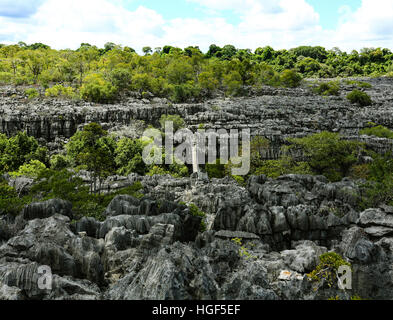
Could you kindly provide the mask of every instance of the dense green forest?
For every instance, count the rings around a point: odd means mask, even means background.
[[[297,87],[303,78],[313,77],[320,78],[393,75],[393,54],[389,49],[375,48],[364,48],[360,52],[354,51],[350,53],[343,52],[336,48],[328,50],[322,47],[303,46],[287,50],[275,50],[269,46],[258,48],[253,52],[248,49],[238,49],[231,45],[221,47],[212,44],[205,54],[197,47],[188,47],[184,49],[170,46],[159,48],[143,47],[143,55],[137,54],[134,49],[110,43],[101,48],[85,43],[76,50],[55,50],[44,44],[38,43],[30,45],[21,42],[15,45],[0,45],[0,84],[29,85],[37,86],[26,92],[31,99],[41,94],[50,97],[59,97],[105,103],[114,102],[129,91],[138,92],[141,97],[165,97],[174,102],[197,101],[210,96],[218,92],[233,96],[246,94],[249,88],[259,88],[263,85],[290,87]]]

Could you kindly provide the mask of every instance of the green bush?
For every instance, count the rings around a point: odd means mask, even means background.
[[[347,80],[344,82],[348,85],[355,85],[360,88],[366,88],[364,89],[372,88],[372,85],[369,83],[362,81],[351,80]]]
[[[363,135],[375,136],[377,137],[384,138],[393,139],[393,131],[383,126],[380,125],[369,128],[366,128],[360,131],[360,134]]]
[[[280,84],[280,74],[275,71],[272,66],[268,65],[267,63],[263,62],[260,66],[260,72],[258,80],[261,84],[273,86],[279,86]]]
[[[26,90],[25,91],[26,96],[27,94],[28,99],[33,99],[39,96],[39,91],[38,93],[37,89],[31,88]]]
[[[242,77],[238,71],[232,71],[223,77],[223,84],[225,88],[226,92],[227,95],[236,96],[241,95],[243,91],[243,86]]]
[[[203,232],[206,231],[207,228],[206,223],[206,213],[200,210],[195,204],[191,203],[189,206],[189,208],[191,215],[198,217],[201,217],[202,219],[199,232]]]
[[[20,198],[15,189],[9,186],[8,183],[0,178],[0,214],[10,214],[15,215],[19,214],[23,207],[32,200],[28,197]]]
[[[62,155],[58,154],[53,156],[52,156],[50,160],[50,168],[54,170],[61,170],[72,166],[72,162],[69,158],[69,157]]]
[[[236,176],[232,175],[231,176],[240,186],[244,186],[246,185],[246,181],[245,181],[244,177],[240,176]]]
[[[368,165],[368,176],[367,174],[368,181],[362,185],[362,199],[361,208],[364,209],[377,207],[381,204],[393,205],[393,154],[390,152],[383,155],[373,154],[373,159],[372,163]]]
[[[75,93],[72,87],[65,87],[61,85],[56,85],[52,87],[47,89],[46,88],[45,95],[47,97],[63,97],[70,98],[74,97]]]
[[[293,88],[297,87],[301,84],[302,78],[300,74],[293,70],[284,70],[281,74],[280,79],[281,85],[285,87]]]
[[[8,84],[12,82],[13,75],[11,74],[13,73],[7,72],[0,72],[0,84]]]
[[[147,175],[151,176],[156,175],[170,175],[175,178],[180,178],[189,176],[189,173],[188,168],[186,165],[177,163],[174,159],[173,164],[169,165],[159,165],[153,166],[147,174]]]
[[[359,90],[355,90],[353,91],[347,95],[347,99],[353,104],[358,104],[361,106],[368,106],[372,104],[372,101],[369,95]]]
[[[324,175],[331,181],[340,181],[343,177],[347,176],[351,168],[357,161],[359,153],[364,149],[364,144],[354,141],[343,140],[339,134],[328,132],[322,132],[304,138],[288,139],[291,144],[290,148],[297,148],[301,150],[306,158],[309,166],[315,174]]]
[[[312,272],[307,275],[310,280],[319,282],[323,280],[327,282],[328,286],[331,287],[337,282],[337,273],[340,266],[348,266],[352,268],[351,264],[343,259],[340,255],[334,252],[323,253],[319,258],[320,262],[316,268]]]
[[[108,76],[108,80],[110,81],[112,85],[120,90],[125,90],[130,88],[132,80],[132,76],[131,72],[127,69],[123,68],[117,68],[109,72]]]
[[[217,89],[219,85],[219,82],[215,77],[213,72],[206,72],[206,71],[199,74],[198,79],[199,85],[200,85],[202,89],[206,90],[208,94],[209,94]]]
[[[138,182],[131,186],[110,194],[93,194],[89,192],[89,186],[87,186],[81,178],[75,176],[74,173],[64,170],[58,171],[49,169],[43,172],[39,177],[39,182],[32,187],[31,192],[31,197],[43,200],[58,198],[70,201],[73,205],[73,211],[76,215],[76,218],[80,218],[84,216],[93,217],[98,220],[102,221],[106,218],[102,215],[105,209],[116,195],[127,194],[138,198],[142,197],[141,191],[142,187],[141,183]]]
[[[118,168],[117,173],[121,175],[128,175],[132,173],[137,173],[141,175],[144,175],[148,169],[142,158],[143,146],[142,141],[138,139],[134,139],[122,138],[117,142],[115,152],[115,163]]]
[[[191,83],[187,83],[183,84],[178,84],[169,86],[172,88],[172,93],[171,100],[176,103],[181,103],[189,101],[194,98],[196,99],[199,97],[200,91],[198,87]]]
[[[105,80],[102,75],[98,74],[91,74],[84,79],[83,84],[80,90],[80,95],[83,100],[98,103],[110,103],[114,101],[116,97],[117,91],[116,87],[115,87],[109,82]]]
[[[275,179],[283,175],[292,174],[301,174],[305,175],[309,174],[313,174],[313,173],[309,165],[305,162],[301,162],[297,163],[293,161],[290,157],[284,157],[278,160],[272,160],[262,161],[259,167],[256,168],[253,174],[258,175],[266,175],[267,177]]]
[[[22,165],[32,160],[38,160],[46,165],[48,163],[47,154],[47,149],[43,147],[40,147],[36,139],[33,137],[28,136],[25,132],[18,132],[15,136],[8,138],[4,135],[0,133],[0,172],[5,172],[16,171]]]
[[[41,162],[37,160],[31,160],[30,162],[19,167],[18,171],[9,173],[11,176],[15,176],[20,177],[18,176],[23,176],[34,179],[38,178],[42,173],[42,172],[46,170],[46,165]]]
[[[183,118],[179,115],[162,115],[159,122],[160,122],[161,127],[162,131],[165,131],[165,123],[168,122],[172,122],[173,124],[173,128],[175,132],[185,127],[185,122]]]
[[[208,163],[205,165],[205,169],[210,179],[215,178],[220,179],[225,177],[226,175],[226,165],[221,163],[220,159],[218,159],[217,158],[216,163],[212,164]]]
[[[169,171],[166,171],[163,167],[159,166],[153,166],[150,170],[146,175],[150,176],[159,175],[170,175]]]
[[[332,81],[327,83],[325,82],[320,84],[316,87],[314,88],[314,92],[318,94],[326,96],[333,95],[339,95],[340,87],[338,82],[337,82]]]

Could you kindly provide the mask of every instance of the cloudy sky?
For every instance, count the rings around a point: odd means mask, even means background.
[[[101,47],[107,42],[130,46],[140,52],[143,46],[159,47],[167,44],[183,47],[197,44],[204,52],[212,42],[218,45],[232,44],[239,48],[249,48],[253,50],[258,47],[270,45],[276,49],[289,48],[301,45],[322,45],[329,49],[337,46],[347,51],[364,47],[385,47],[393,49],[393,0],[388,0],[66,0],[0,0],[0,43],[15,43],[22,41],[27,43],[42,42],[57,49],[66,48],[76,49],[84,41]]]

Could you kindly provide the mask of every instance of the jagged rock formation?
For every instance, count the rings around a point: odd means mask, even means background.
[[[134,121],[141,120],[148,124],[157,125],[162,114],[178,114],[184,118],[188,127],[194,130],[201,124],[205,124],[205,129],[237,129],[250,128],[253,135],[262,135],[270,140],[271,146],[262,157],[266,159],[277,159],[280,155],[280,147],[288,137],[300,137],[323,130],[338,132],[349,138],[358,138],[359,130],[363,128],[371,121],[393,129],[393,79],[389,78],[364,79],[374,86],[366,91],[372,98],[374,103],[369,107],[360,107],[349,103],[345,97],[356,86],[343,84],[339,97],[324,97],[313,94],[308,86],[292,89],[265,87],[250,97],[208,100],[204,103],[194,104],[179,104],[173,105],[165,99],[139,100],[130,98],[117,105],[96,105],[89,103],[45,99],[37,102],[26,102],[15,88],[5,87],[1,89],[0,116],[0,132],[10,135],[24,129],[31,135],[51,143],[58,141],[53,147],[58,146],[59,142],[72,136],[85,123],[96,122],[113,131],[123,131],[127,128],[136,135],[141,134],[141,129]],[[363,137],[368,146],[378,152],[392,149],[392,140]]]
[[[353,290],[348,293],[371,299],[393,299],[393,208],[385,206],[360,212],[357,205],[361,192],[355,182],[346,179],[336,183],[329,183],[324,177],[289,175],[272,181],[264,176],[252,177],[245,188],[228,178],[219,180],[203,181],[188,178],[178,180],[163,176],[143,177],[132,175],[118,179],[124,185],[140,180],[144,188],[145,198],[139,199],[123,195],[115,198],[105,211],[106,220],[102,222],[86,217],[78,221],[72,221],[72,209],[67,202],[57,199],[26,206],[18,217],[0,217],[0,299],[278,299],[324,299],[344,293],[340,290],[326,287],[316,291],[305,275],[316,267],[320,255],[331,250],[338,252],[353,265]],[[186,206],[177,204],[178,201],[194,202],[208,213],[211,221],[207,231],[198,233],[201,218],[192,216]],[[37,269],[43,265],[50,266],[53,274],[52,290],[40,290],[37,285],[40,275]],[[248,249],[249,257],[239,254],[240,245],[231,240],[238,237]]]
[[[273,180],[264,176],[250,177],[247,186],[241,186],[230,178],[209,180],[196,177],[177,179],[166,176],[142,177],[134,174],[127,177],[115,176],[108,178],[101,186],[101,192],[112,192],[131,185],[138,181],[142,183],[144,196],[141,200],[125,195],[115,197],[104,212],[105,221],[101,222],[89,216],[75,222],[71,203],[60,199],[27,205],[17,217],[0,216],[0,299],[284,299],[325,299],[337,295],[344,296],[344,291],[322,285],[316,292],[306,276],[319,262],[319,255],[334,250],[353,264],[353,289],[345,294],[372,299],[393,299],[393,207],[383,206],[362,211],[358,205],[363,192],[357,183],[347,179],[332,184],[320,176],[289,175]],[[251,128],[252,134],[264,135],[272,144],[264,155],[265,160],[280,157],[280,148],[287,137],[299,137],[322,130],[341,132],[346,138],[363,140],[372,150],[382,152],[392,148],[392,140],[358,135],[359,131],[371,121],[393,129],[393,80],[387,78],[367,79],[374,87],[367,90],[375,103],[365,109],[351,104],[344,97],[354,87],[345,85],[339,97],[323,97],[315,95],[306,87],[294,89],[264,88],[256,95],[244,98],[211,100],[204,103],[172,105],[163,99],[142,100],[130,99],[119,105],[95,105],[86,103],[50,100],[26,102],[15,88],[1,88],[0,131],[10,135],[22,129],[47,143],[51,150],[57,148],[60,142],[72,136],[82,124],[94,121],[113,131],[124,131],[137,136],[143,128],[137,121],[142,119],[147,124],[157,125],[162,114],[179,114],[184,118],[188,127],[195,130],[202,122],[206,129],[234,129]],[[207,214],[207,231],[198,232],[202,218],[191,215],[189,209],[179,202],[194,203]],[[39,267],[50,266],[53,276],[51,290],[44,290],[37,287],[40,278]],[[33,183],[31,179],[19,177],[7,179],[20,195],[26,194]],[[241,254],[242,246],[247,246],[247,256]]]

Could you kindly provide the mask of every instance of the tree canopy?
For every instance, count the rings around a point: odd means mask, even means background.
[[[249,49],[240,49],[230,44],[222,47],[212,44],[205,54],[196,46],[190,46],[183,49],[169,45],[155,48],[144,46],[142,55],[137,54],[133,48],[121,46],[111,42],[106,43],[103,49],[84,42],[77,50],[54,50],[50,46],[40,43],[28,45],[21,42],[14,45],[4,45],[0,47],[0,84],[35,85],[47,90],[54,86],[61,86],[72,89],[63,90],[58,87],[46,96],[52,97],[56,95],[65,98],[77,98],[98,103],[110,103],[127,91],[137,92],[143,97],[149,96],[164,97],[176,102],[184,102],[200,100],[204,97],[209,97],[218,91],[230,95],[241,95],[247,93],[246,89],[252,87],[257,88],[263,85],[280,86],[298,86],[302,78],[309,77],[324,78],[358,76],[376,76],[393,72],[393,54],[389,49],[379,48],[364,48],[359,52],[354,50],[350,53],[343,52],[337,48],[328,50],[320,46],[302,46],[286,50],[276,50],[269,46],[259,47],[253,52]],[[73,94],[63,94],[70,91]]]

